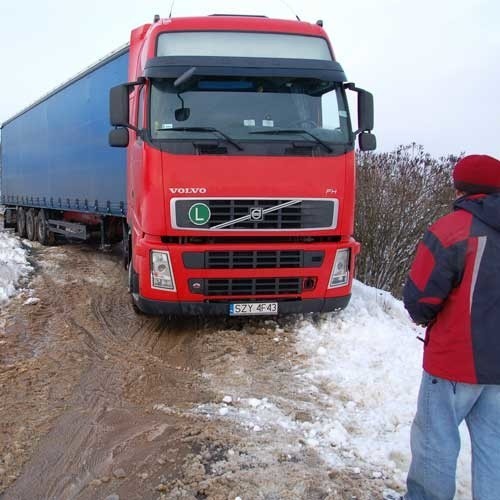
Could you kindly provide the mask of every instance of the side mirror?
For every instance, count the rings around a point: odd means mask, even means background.
[[[373,95],[369,92],[359,88],[358,95],[358,126],[361,132],[366,131],[371,131],[374,127],[374,110]]]
[[[129,133],[127,128],[120,127],[116,129],[111,130],[108,137],[109,145],[113,147],[127,147],[129,143]]]
[[[376,149],[376,136],[370,132],[364,132],[360,134],[358,139],[359,143],[359,149],[362,151],[372,151]]]
[[[111,125],[129,127],[129,86],[125,84],[114,87],[110,89],[110,121]]]
[[[343,86],[347,89],[354,91],[358,94],[358,129],[355,133],[356,135],[362,132],[371,131],[374,127],[374,106],[373,95],[369,92],[363,89],[356,87],[354,83],[348,83]]]

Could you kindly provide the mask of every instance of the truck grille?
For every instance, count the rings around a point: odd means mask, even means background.
[[[175,208],[172,215],[174,226],[181,229],[211,230],[290,230],[335,228],[337,220],[337,200],[317,200],[269,199],[176,199]],[[204,216],[196,219],[196,205]]]
[[[321,267],[324,257],[324,252],[320,251],[286,250],[288,251],[218,251],[196,252],[187,252],[183,253],[183,258],[184,266],[189,269],[255,269],[288,268]]]
[[[256,268],[278,268],[287,267],[296,268],[301,267],[301,251],[253,251],[249,252],[207,252],[207,269]]]
[[[300,294],[302,290],[302,278],[257,278],[255,279],[219,279],[189,280],[199,284],[200,288],[196,290],[196,293],[202,293],[207,296],[224,296],[239,295],[243,296],[264,295],[271,295]],[[193,288],[191,283],[189,288]]]

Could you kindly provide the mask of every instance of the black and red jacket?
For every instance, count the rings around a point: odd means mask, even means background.
[[[427,326],[424,354],[424,369],[430,374],[453,381],[478,384],[500,384],[500,193],[486,195],[468,195],[458,199],[454,205],[455,211],[443,217],[430,227],[419,246],[404,291],[404,304],[415,323]]]

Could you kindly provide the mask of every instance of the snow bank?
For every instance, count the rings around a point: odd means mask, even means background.
[[[254,388],[250,379],[248,386],[232,386],[225,381],[225,395],[219,402],[200,405],[194,410],[210,419],[230,419],[269,442],[270,448],[295,453],[303,446],[314,448],[331,467],[348,469],[353,473],[360,473],[362,468],[372,478],[383,478],[403,491],[410,462],[410,428],[415,413],[421,376],[422,344],[417,338],[424,336],[424,330],[412,323],[402,303],[386,292],[355,282],[351,302],[345,310],[338,314],[324,314],[317,321],[313,315],[306,316],[295,325],[292,360],[294,366],[287,377],[295,377],[290,383],[294,390],[290,393],[267,393],[265,397]],[[461,429],[463,447],[459,459],[456,500],[470,500],[470,441],[463,425]],[[282,330],[276,325],[274,340],[279,341]]]
[[[394,479],[403,485],[410,460],[410,427],[416,408],[416,403],[421,374],[422,343],[415,338],[424,334],[423,330],[412,323],[401,302],[393,298],[389,293],[355,282],[351,301],[348,307],[338,315],[324,315],[318,324],[306,319],[299,324],[297,335],[298,350],[304,357],[304,362],[297,375],[304,383],[304,390],[317,395],[318,407],[315,421],[309,424],[311,434],[325,458],[333,463],[337,462],[339,449],[350,450],[351,454],[376,468],[392,472]],[[459,462],[457,498],[470,498],[470,480],[469,467],[470,443],[462,428],[463,448]]]
[[[20,279],[28,273],[32,269],[27,260],[27,252],[21,245],[20,239],[4,231],[0,231],[0,305],[5,303],[11,297],[16,293],[16,288]]]

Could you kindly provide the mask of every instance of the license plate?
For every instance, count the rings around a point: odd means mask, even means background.
[[[260,303],[256,303],[238,303],[230,304],[229,311],[230,316],[257,315],[274,315],[278,314],[278,303],[274,302]]]

